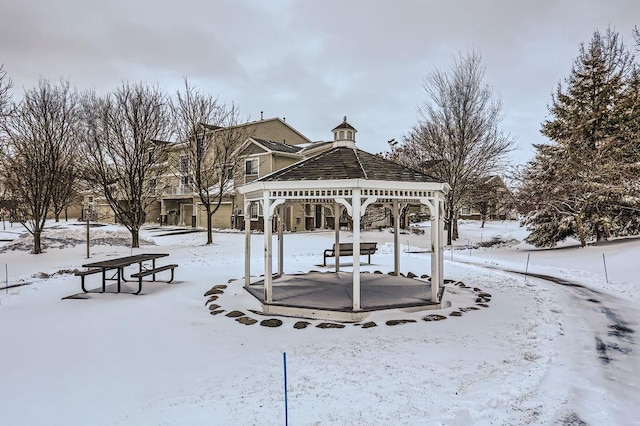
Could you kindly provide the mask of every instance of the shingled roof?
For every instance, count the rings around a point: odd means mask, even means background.
[[[284,144],[278,142],[261,139],[255,138],[251,138],[266,148],[272,151],[282,152],[287,153],[296,153],[302,150],[302,148],[297,146]]]
[[[346,117],[345,117],[343,122],[331,130],[334,131],[338,129],[350,129],[355,130],[355,128],[349,124],[346,120]]]
[[[442,181],[431,176],[398,164],[361,150],[349,147],[335,147],[329,150],[308,158],[261,178],[254,182],[343,180],[358,179],[405,182],[432,182],[441,183]]]

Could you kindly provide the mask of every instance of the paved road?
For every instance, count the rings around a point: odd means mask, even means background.
[[[640,318],[640,309],[629,301],[608,293],[589,288],[588,284],[573,281],[545,274],[527,273],[528,279],[541,281],[541,283],[560,285],[565,288],[565,300],[562,307],[565,320],[570,322],[566,328],[568,332],[586,335],[584,341],[591,341],[592,346],[564,355],[570,362],[569,368],[573,370],[575,387],[572,391],[576,397],[576,404],[580,406],[580,395],[590,394],[588,400],[593,401],[595,393],[602,393],[602,409],[604,415],[619,419],[623,422],[629,419],[629,413],[639,413],[638,402],[640,398],[640,351],[637,334]],[[488,265],[471,262],[462,262],[489,269],[494,269],[523,276],[524,272],[494,265]],[[581,420],[579,414],[574,414],[561,423],[568,424],[588,424]],[[582,357],[593,358],[594,353],[599,361],[594,372],[591,363]],[[636,420],[640,425],[640,414]],[[559,348],[565,351],[573,348]]]

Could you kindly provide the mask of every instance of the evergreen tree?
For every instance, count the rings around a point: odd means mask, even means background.
[[[551,118],[543,123],[541,132],[551,140],[550,145],[536,146],[537,155],[526,167],[520,195],[525,216],[524,222],[531,232],[528,241],[537,246],[552,246],[568,237],[577,237],[583,246],[591,239],[601,240],[610,236],[627,235],[638,228],[637,220],[632,213],[637,206],[637,198],[629,197],[629,186],[634,179],[637,160],[637,116],[637,76],[631,55],[624,46],[617,33],[609,29],[604,35],[595,32],[589,44],[581,46],[570,75],[565,81],[565,86],[559,84],[550,108]]]

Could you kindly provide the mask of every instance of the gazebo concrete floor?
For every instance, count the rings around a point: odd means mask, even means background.
[[[313,271],[305,274],[274,276],[272,283],[272,303],[263,303],[264,313],[280,315],[330,319],[345,321],[361,321],[373,311],[402,308],[427,309],[438,309],[440,304],[431,301],[431,286],[429,282],[405,277],[385,274],[360,273],[361,310],[353,311],[353,288],[352,280],[354,275],[350,272],[317,272]],[[264,295],[264,279],[249,284],[248,291],[262,303]]]

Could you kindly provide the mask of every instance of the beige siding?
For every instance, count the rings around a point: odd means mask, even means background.
[[[280,156],[276,156],[274,161],[275,165],[274,170],[279,170],[290,165],[300,161],[300,158],[295,158]]]
[[[292,145],[297,145],[303,143],[308,143],[309,141],[280,121],[271,119],[252,123],[247,126],[249,136],[269,140],[276,142],[285,143]]]
[[[231,228],[231,223],[232,209],[231,204],[222,204],[213,216],[212,219],[212,224],[213,228],[223,229],[227,229]],[[206,227],[206,218],[202,226]]]
[[[251,155],[256,154],[263,154],[267,152],[262,148],[254,143],[250,143],[245,149],[241,151],[240,156],[242,157]]]

